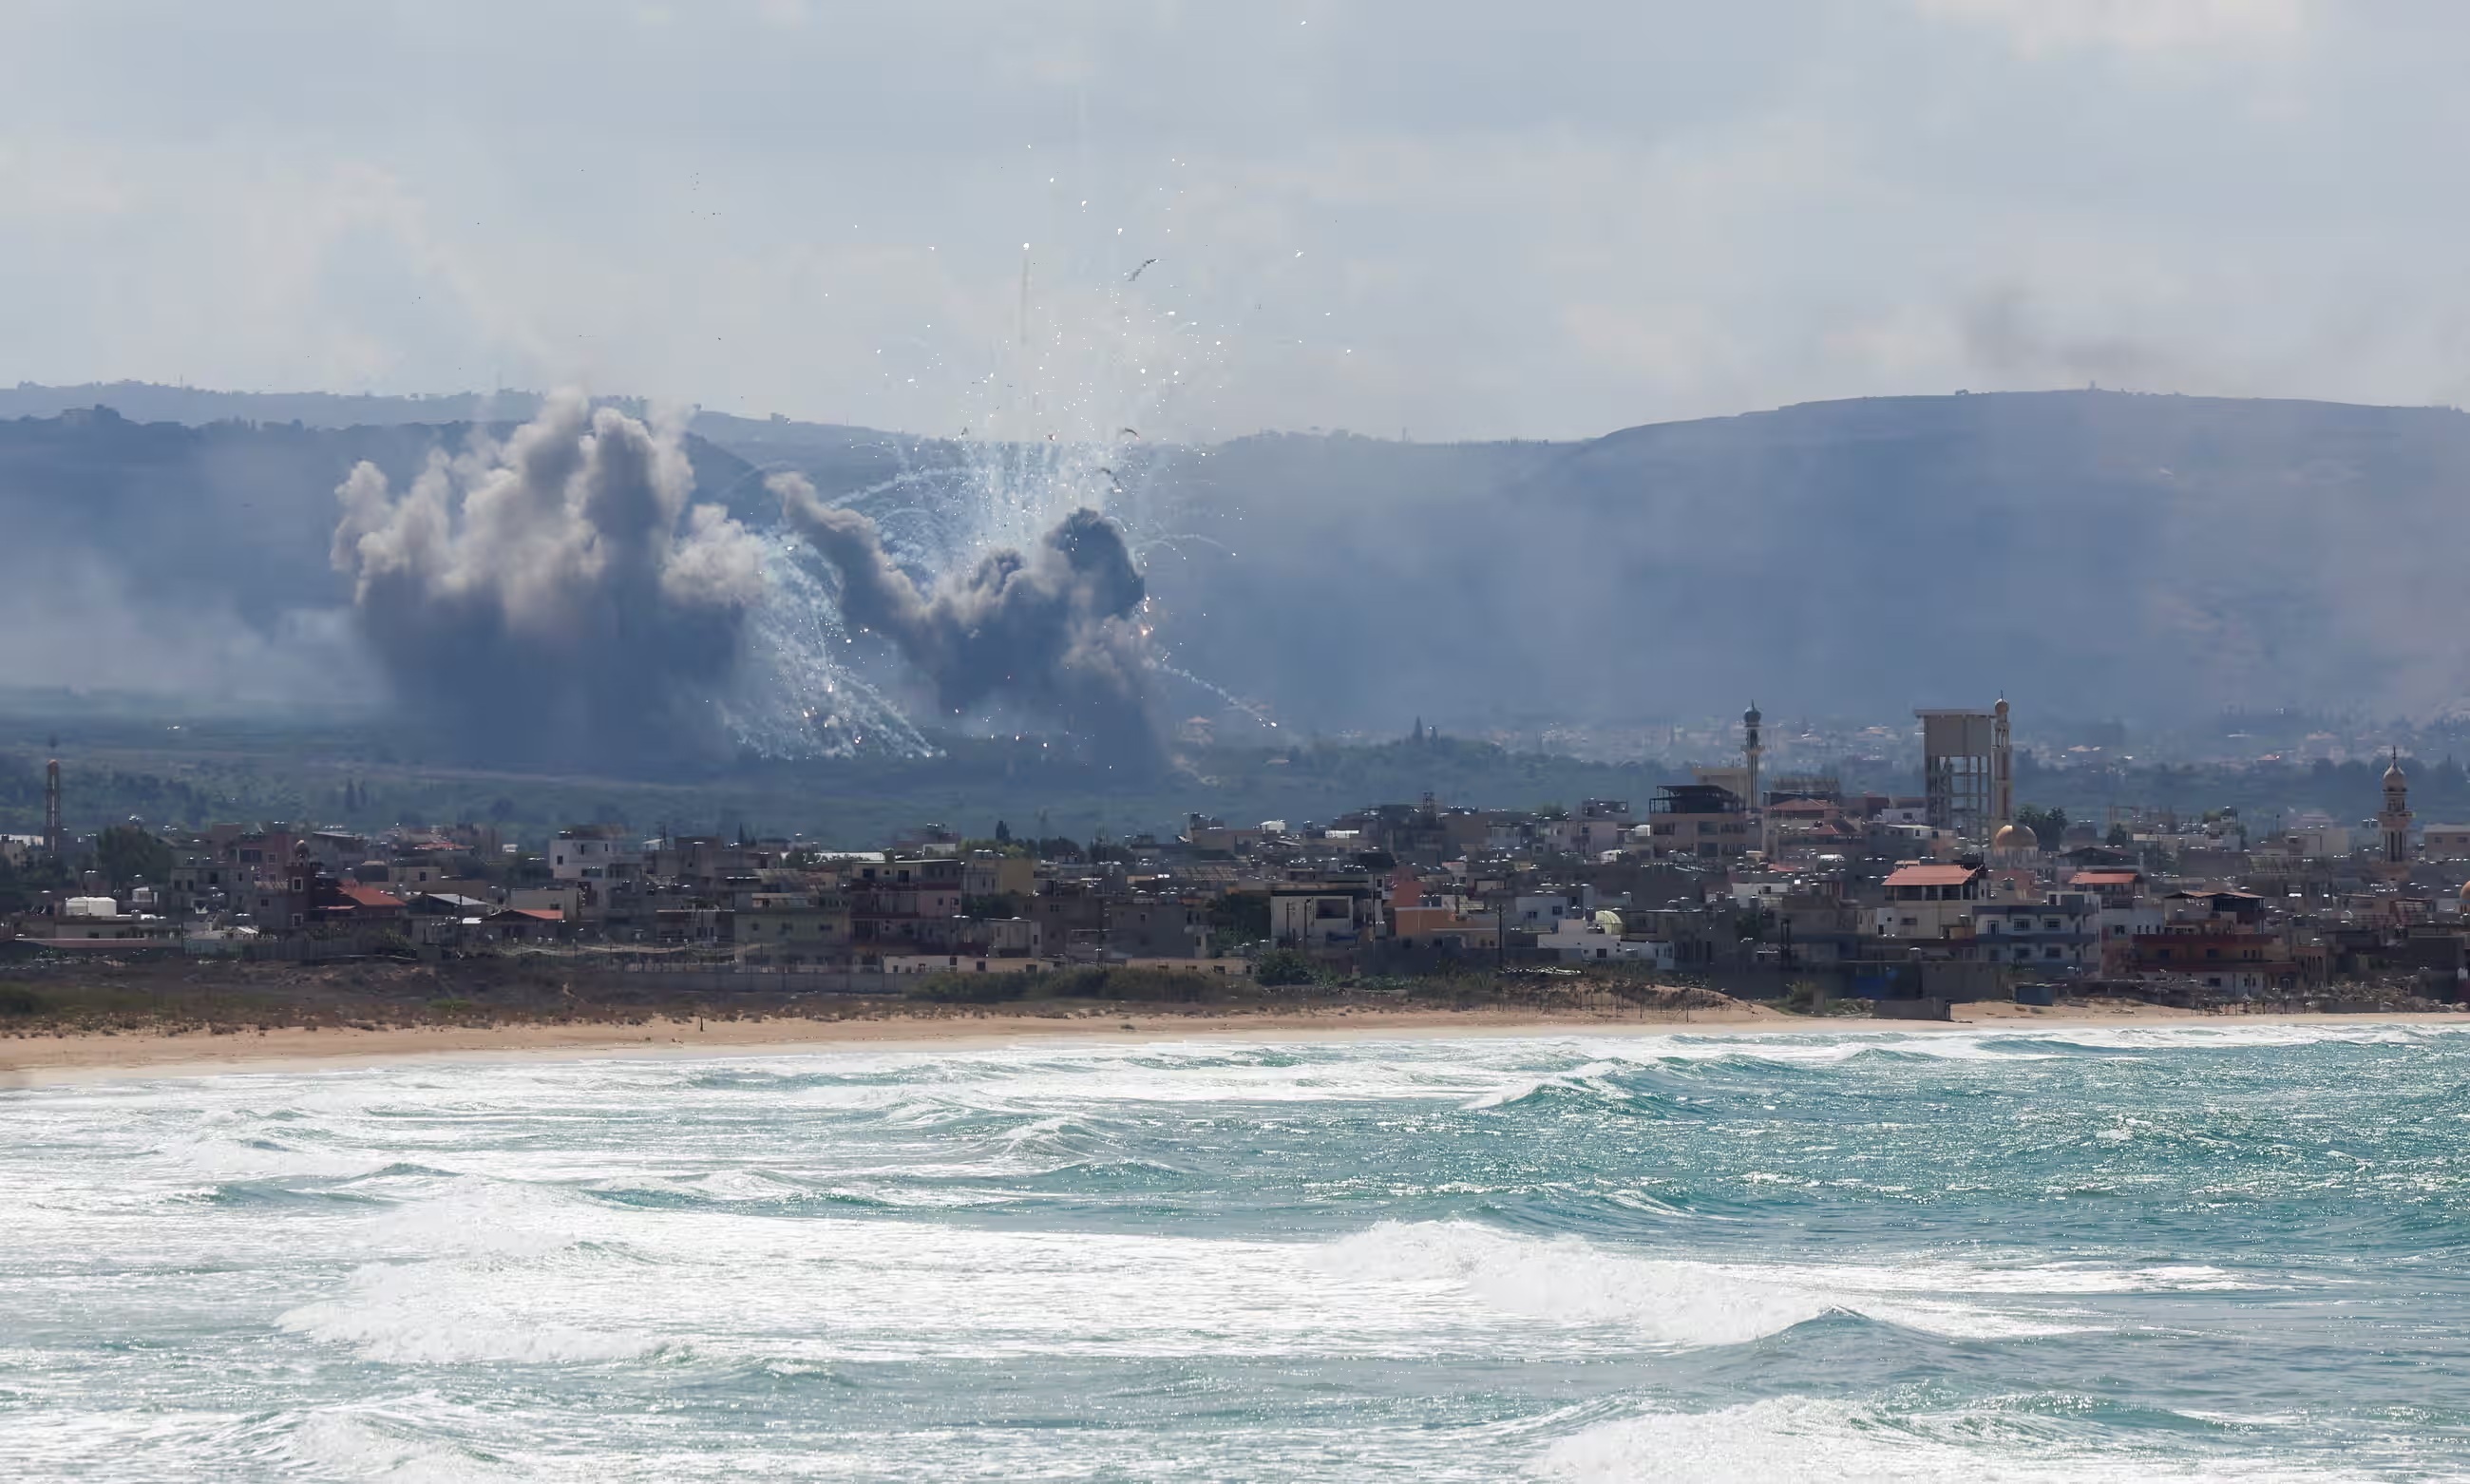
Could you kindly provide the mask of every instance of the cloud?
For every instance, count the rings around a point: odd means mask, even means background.
[[[2237,48],[2281,48],[2296,43],[2307,23],[2303,0],[1913,0],[1921,13],[1990,28],[2004,34],[2018,52],[2031,56],[2084,50],[2149,54]]]

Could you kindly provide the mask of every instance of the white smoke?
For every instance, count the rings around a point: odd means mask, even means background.
[[[764,595],[763,548],[719,505],[689,505],[694,483],[680,427],[641,421],[563,392],[502,442],[480,435],[459,455],[440,450],[399,496],[375,465],[361,461],[337,491],[343,511],[331,546],[335,568],[356,578],[355,613],[398,693],[496,757],[641,764],[720,753],[728,741],[714,699],[737,667],[748,611]]]

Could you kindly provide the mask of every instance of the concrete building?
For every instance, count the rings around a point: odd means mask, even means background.
[[[1951,830],[1966,840],[1987,845],[1999,825],[2012,822],[2014,813],[2012,747],[2008,703],[2001,698],[1990,711],[1926,708],[1914,712],[1922,725],[1925,822],[1935,827]]]
[[[851,916],[849,899],[837,892],[757,893],[734,912],[733,926],[737,952],[742,959],[791,963],[836,960],[848,955],[851,934]]]
[[[2408,804],[2408,777],[2399,765],[2397,748],[2383,779],[2384,806],[2377,817],[2381,846],[2375,873],[2384,880],[2398,882],[2408,877],[2413,858],[2411,840],[2412,816]]]
[[[1970,930],[1975,905],[1981,901],[1986,872],[1980,865],[1949,864],[1905,864],[1889,874],[1882,883],[1887,901],[1874,911],[1874,930],[1876,937],[1909,940],[1938,940],[1949,938],[1956,929]]]
[[[560,881],[613,881],[641,879],[644,870],[643,851],[620,825],[599,824],[573,827],[560,831],[548,848],[551,876]]]
[[[1206,906],[1198,898],[1177,896],[1137,896],[1107,899],[1104,916],[1107,951],[1111,958],[1196,960],[1207,956],[1209,933]]]
[[[1273,883],[1269,893],[1270,941],[1280,946],[1320,949],[1357,946],[1380,935],[1382,902],[1371,882],[1307,882]]]
[[[2085,892],[2061,892],[2044,896],[2039,901],[1977,902],[1973,909],[1974,957],[1986,961],[2049,971],[2088,972],[2100,963],[2099,899]]]
[[[1732,860],[1756,847],[1751,815],[1741,798],[1730,789],[1709,783],[1662,786],[1650,804],[1643,844],[1650,857],[1659,860],[1692,859],[1706,861]]]
[[[2421,832],[2421,854],[2428,860],[2458,860],[2470,859],[2470,824],[2435,823],[2424,826]]]

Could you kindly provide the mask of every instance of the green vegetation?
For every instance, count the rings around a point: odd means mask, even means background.
[[[1371,745],[1215,746],[1182,749],[1170,772],[1138,780],[1067,757],[1032,740],[944,738],[940,757],[780,761],[750,758],[650,778],[509,773],[429,750],[392,719],[144,718],[133,709],[71,718],[35,715],[22,695],[0,697],[0,831],[30,832],[40,826],[46,731],[58,727],[69,823],[81,834],[135,817],[147,829],[274,821],[375,830],[400,824],[489,820],[512,840],[537,841],[576,821],[625,822],[640,832],[733,833],[742,823],[768,835],[801,834],[835,848],[877,848],[889,835],[930,820],[982,822],[993,844],[1053,859],[1086,859],[1092,840],[1175,832],[1196,811],[1238,823],[1328,821],[1353,808],[1422,797],[1486,807],[1560,809],[1574,798],[1628,798],[1637,806],[1681,771],[1658,761],[1594,762],[1445,736]],[[2283,809],[2322,808],[2342,819],[2366,812],[2378,798],[2381,761],[2051,769],[2028,753],[2017,759],[2016,789],[2039,803],[2018,817],[2052,847],[2066,824],[2119,800],[2187,813],[2227,808],[2251,821]],[[2412,765],[2412,802],[2426,818],[2470,817],[2470,773],[2449,759]],[[1893,794],[1920,792],[1907,765],[1840,768],[1847,788]]]
[[[1313,962],[1297,950],[1279,948],[1263,953],[1254,964],[1254,980],[1265,987],[1280,987],[1313,984],[1318,978]]]
[[[95,847],[96,865],[115,892],[140,881],[159,885],[166,883],[175,862],[172,851],[165,843],[137,824],[117,824],[105,827],[97,837]]]
[[[1201,1004],[1226,1001],[1234,991],[1249,987],[1248,982],[1227,976],[1169,969],[1091,965],[1060,969],[991,974],[945,974],[926,977],[904,990],[907,999],[936,1003],[981,1005],[1071,999],[1166,1004]]]
[[[2063,838],[2070,822],[2064,809],[2056,807],[2046,808],[2027,804],[2016,810],[2015,822],[2034,834],[2040,848],[2045,851],[2058,851],[2063,847]]]

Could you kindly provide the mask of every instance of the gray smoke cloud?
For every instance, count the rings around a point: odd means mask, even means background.
[[[787,524],[819,551],[841,575],[841,609],[847,622],[886,636],[933,684],[947,715],[994,698],[1015,701],[1090,740],[1101,757],[1117,765],[1153,766],[1161,756],[1150,684],[1152,666],[1147,629],[1135,617],[1147,591],[1119,528],[1092,509],[1076,509],[1027,551],[994,550],[967,572],[954,572],[926,593],[886,554],[874,522],[860,512],[825,505],[803,476],[785,473],[766,481],[781,502]]]
[[[647,424],[571,393],[551,398],[535,419],[501,441],[479,436],[459,455],[439,449],[399,497],[376,465],[361,461],[336,491],[343,511],[330,548],[334,567],[356,579],[355,614],[398,694],[492,758],[641,766],[720,754],[728,740],[714,697],[736,669],[747,612],[764,591],[759,543],[718,505],[688,505],[694,482],[679,428]]]

